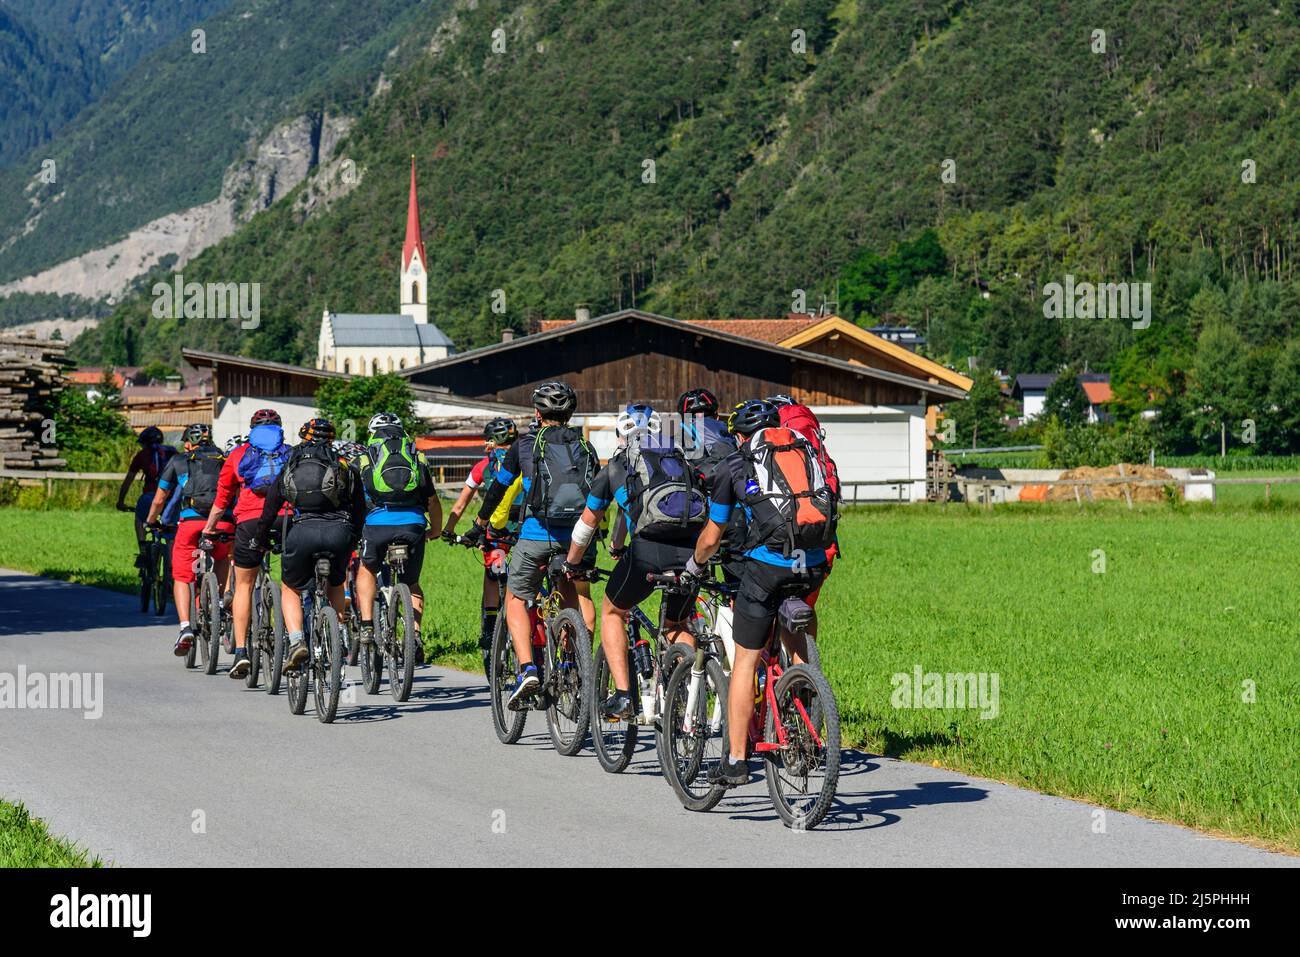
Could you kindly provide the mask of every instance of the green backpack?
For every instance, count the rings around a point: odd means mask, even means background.
[[[423,484],[420,461],[412,440],[406,436],[394,436],[379,439],[367,448],[362,464],[362,473],[368,498],[378,504],[394,508],[423,508],[425,502],[421,493]]]

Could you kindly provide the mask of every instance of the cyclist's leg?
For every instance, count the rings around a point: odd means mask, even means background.
[[[518,661],[521,667],[533,663],[532,630],[532,619],[526,604],[538,594],[545,568],[554,553],[549,543],[543,541],[521,540],[513,547],[507,581],[507,589],[505,609],[507,624]]]
[[[232,553],[235,567],[235,584],[231,610],[234,642],[237,656],[245,650],[251,616],[252,594],[261,564],[261,554],[253,545],[253,536],[259,523],[257,519],[242,521],[235,527],[235,539]]]
[[[203,519],[189,519],[181,522],[173,539],[171,552],[172,560],[173,598],[179,622],[183,628],[189,624],[191,593],[191,587],[196,583],[196,576],[193,568],[199,535],[204,525]]]
[[[784,578],[784,569],[749,559],[744,562],[739,591],[735,599],[733,633],[736,657],[730,679],[728,714],[730,748],[733,761],[743,760],[748,748],[748,730],[755,706],[754,696],[755,678],[761,653],[767,642],[776,616],[778,603],[775,589]]]
[[[300,592],[310,584],[314,577],[314,555],[320,549],[311,525],[320,524],[297,521],[290,524],[284,540],[281,555],[282,608],[288,646],[282,671],[287,672],[298,666],[309,654],[305,640],[302,602]]]

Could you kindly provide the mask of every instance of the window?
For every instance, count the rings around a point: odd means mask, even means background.
[[[379,359],[375,358],[372,363],[372,375],[379,375],[381,372],[381,364]]]
[[[420,304],[420,297],[419,282],[413,282],[411,288],[411,302],[415,304]]]
[[[399,360],[399,369],[406,369],[406,360],[407,359],[403,358]]]

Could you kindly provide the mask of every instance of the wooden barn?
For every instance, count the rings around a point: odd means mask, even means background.
[[[714,390],[725,406],[747,398],[786,392],[813,408],[824,423],[831,449],[845,481],[903,479],[899,485],[860,490],[861,497],[917,500],[925,495],[927,408],[965,396],[967,389],[895,356],[871,366],[862,360],[784,345],[727,331],[728,322],[693,323],[637,310],[626,310],[589,319],[554,324],[553,328],[404,370],[413,385],[442,389],[470,399],[527,407],[534,387],[553,378],[568,381],[579,394],[579,418],[603,453],[613,444],[608,429],[613,414],[630,401],[647,401],[667,411],[681,392],[700,385]]]

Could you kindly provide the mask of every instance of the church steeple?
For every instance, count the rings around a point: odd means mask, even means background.
[[[416,323],[428,323],[427,300],[428,296],[427,281],[427,258],[421,235],[415,169],[415,158],[412,154],[406,235],[403,250],[400,283],[401,313],[412,316]]]

